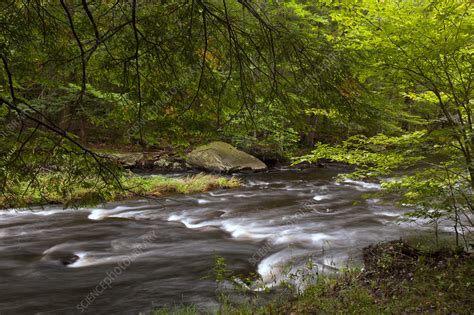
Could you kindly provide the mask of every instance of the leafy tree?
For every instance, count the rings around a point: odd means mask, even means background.
[[[0,149],[6,156],[0,178],[5,192],[14,175],[28,181],[39,168],[62,169],[66,160],[48,155],[77,157],[82,170],[87,171],[88,162],[93,161],[100,166],[103,161],[88,146],[103,142],[115,144],[137,144],[145,148],[151,146],[184,145],[203,139],[231,136],[231,140],[245,138],[286,149],[296,144],[299,136],[315,128],[308,125],[308,108],[336,108],[352,110],[357,102],[354,95],[346,95],[341,88],[350,76],[340,55],[334,51],[325,34],[334,27],[328,22],[328,9],[316,4],[310,5],[289,0],[284,2],[209,0],[145,2],[71,1],[20,1],[12,0],[0,3],[0,54],[2,61],[0,80],[1,121],[6,128]],[[101,169],[113,176],[113,170],[102,165]]]
[[[401,204],[412,209],[408,215],[412,218],[427,220],[437,226],[440,221],[448,219],[453,223],[457,244],[461,234],[464,238],[469,231],[465,226],[472,226],[474,174],[472,155],[474,142],[472,118],[473,92],[473,39],[472,35],[473,15],[472,3],[468,1],[367,1],[330,2],[332,21],[338,24],[336,30],[327,36],[336,48],[344,51],[354,76],[365,91],[361,96],[373,104],[366,106],[384,120],[383,129],[374,128],[374,136],[368,138],[359,134],[335,145],[319,143],[311,153],[296,160],[296,162],[313,161],[323,158],[357,165],[356,171],[346,176],[361,178],[382,178],[395,175],[397,179],[385,180],[382,186],[388,190],[398,192]],[[415,165],[419,169],[410,175],[401,176],[395,171]]]
[[[334,10],[331,16],[339,25],[337,32],[331,39],[336,45],[344,48],[354,58],[353,69],[359,79],[370,91],[388,96],[393,95],[390,105],[401,99],[406,103],[406,110],[425,119],[431,130],[435,130],[463,155],[465,168],[469,171],[471,185],[474,186],[474,166],[472,157],[474,140],[472,119],[473,91],[473,39],[472,35],[473,15],[473,7],[471,1],[454,0],[452,1],[399,1],[395,2],[365,1],[338,4],[338,10]],[[426,115],[426,109],[430,109]]]

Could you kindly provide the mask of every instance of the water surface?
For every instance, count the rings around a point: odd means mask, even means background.
[[[224,257],[230,268],[237,273],[258,272],[270,287],[274,285],[285,265],[290,262],[295,266],[303,265],[310,256],[320,270],[330,270],[360,259],[361,248],[373,242],[398,238],[414,227],[397,224],[396,220],[401,211],[377,198],[363,198],[366,194],[379,190],[378,184],[353,181],[336,183],[337,170],[325,169],[305,170],[283,170],[244,176],[244,186],[238,189],[217,191],[187,196],[175,196],[156,201],[140,200],[109,204],[102,207],[74,210],[64,210],[53,207],[31,211],[5,211],[0,213],[0,310],[2,314],[25,314],[40,313],[51,314],[80,313],[80,302],[87,313],[100,314],[145,312],[155,307],[192,303],[204,308],[216,306],[215,283],[209,276],[216,256]],[[106,282],[106,287],[96,287]]]

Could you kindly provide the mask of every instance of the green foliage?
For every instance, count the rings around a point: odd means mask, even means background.
[[[469,248],[470,229],[473,225],[471,216],[474,211],[474,195],[470,184],[469,175],[459,162],[445,162],[438,164],[432,164],[422,170],[418,171],[413,175],[405,176],[395,179],[383,182],[382,187],[390,192],[395,192],[400,196],[399,203],[402,205],[411,209],[406,215],[408,220],[417,220],[422,219],[434,225],[436,234],[438,237],[438,225],[443,221],[447,221],[452,224],[456,237],[456,245],[461,246],[461,237],[465,248]]]
[[[150,146],[173,144],[189,145],[190,141],[225,136],[251,138],[276,144],[283,150],[295,146],[299,136],[308,130],[306,107],[342,108],[346,113],[354,99],[342,93],[340,88],[348,77],[343,62],[323,35],[331,29],[328,9],[316,3],[305,4],[295,1],[251,3],[212,1],[182,4],[179,0],[163,3],[141,2],[135,7],[128,3],[89,2],[72,1],[62,5],[58,2],[31,2],[13,1],[11,5],[3,4],[0,19],[3,54],[10,66],[17,96],[27,100],[50,120],[79,135],[83,141],[125,143],[145,142]],[[1,95],[10,97],[7,76],[1,75],[0,86]],[[136,35],[129,19],[133,10],[137,14]]]
[[[352,57],[352,70],[362,84],[374,94],[401,101],[406,105],[398,111],[400,116],[406,116],[405,112],[419,117],[418,121],[428,125],[431,130],[444,129],[444,143],[450,143],[464,158],[465,167],[474,171],[471,155],[473,151],[472,143],[473,65],[472,59],[473,49],[472,24],[474,23],[473,6],[471,1],[453,0],[455,1],[404,1],[400,2],[388,1],[367,1],[336,3],[337,9],[331,12],[332,19],[338,23],[337,36],[331,36],[331,42]],[[407,129],[406,121],[400,121]]]
[[[9,207],[25,207],[31,205],[41,205],[51,203],[59,203],[67,206],[88,205],[111,199],[112,195],[111,191],[115,191],[121,188],[120,184],[121,170],[113,163],[100,157],[89,151],[84,152],[73,144],[63,141],[58,137],[49,136],[36,128],[29,128],[20,133],[15,142],[4,142],[0,147],[5,154],[0,158],[0,180],[2,184],[0,192],[0,204],[2,208]],[[68,135],[73,139],[73,135]]]
[[[155,197],[173,193],[187,194],[207,191],[213,189],[235,188],[240,186],[240,181],[235,178],[230,178],[200,174],[183,178],[172,178],[161,176],[142,177],[134,175],[128,177],[124,174],[114,178],[110,178],[106,181],[93,173],[86,176],[80,175],[85,172],[80,169],[64,169],[60,171],[43,171],[35,174],[29,178],[7,178],[7,188],[0,197],[0,208],[16,208],[52,204],[59,204],[65,207],[87,207],[108,201],[119,200],[125,198],[133,198],[138,196]]]
[[[230,178],[213,175],[198,174],[193,176],[189,176],[182,178],[172,178],[161,176],[142,177],[136,176],[127,177],[124,181],[123,185],[125,188],[133,193],[152,196],[157,196],[168,193],[180,193],[187,194],[201,192],[205,192],[214,189],[233,188],[240,187],[241,181],[234,177]]]
[[[227,269],[227,265],[224,257],[216,256],[214,262],[213,270],[213,274],[212,276],[216,283],[221,283],[227,280],[229,280],[232,273]]]
[[[318,5],[303,5],[290,0],[283,6],[275,2],[254,4],[225,1],[204,1],[184,3],[172,0],[165,3],[143,2],[90,2],[74,0],[54,2],[44,1],[35,2],[13,1],[0,4],[0,54],[2,61],[0,76],[0,153],[5,157],[0,176],[2,192],[10,205],[16,193],[21,201],[22,190],[37,190],[51,182],[59,185],[57,194],[32,198],[38,203],[59,202],[58,198],[73,199],[75,182],[85,181],[83,189],[97,190],[97,200],[111,200],[109,190],[115,191],[122,173],[113,166],[104,167],[87,144],[136,145],[154,147],[187,147],[193,143],[215,138],[246,139],[285,152],[296,147],[302,134],[317,127],[306,125],[306,107],[347,108],[354,98],[342,95],[338,87],[349,76],[337,54],[328,55],[333,49],[322,34],[328,30],[327,11]],[[45,175],[48,171],[57,171],[70,180],[54,174],[52,179],[35,180],[37,174]],[[201,187],[181,187],[180,191],[206,189],[206,184]],[[67,192],[62,183],[72,185]],[[304,62],[299,51],[304,48]]]
[[[391,137],[381,134],[368,138],[361,135],[351,137],[337,145],[332,145],[320,143],[316,145],[316,147],[310,154],[300,157],[295,160],[294,164],[306,162],[316,162],[321,159],[325,159],[349,164],[357,166],[357,170],[345,176],[362,179],[389,175],[395,170],[404,167],[408,167],[423,159],[422,152],[426,131],[418,131],[410,134],[406,134],[396,137]]]

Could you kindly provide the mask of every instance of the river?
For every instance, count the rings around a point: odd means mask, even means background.
[[[216,255],[224,257],[230,269],[237,273],[258,272],[267,286],[271,286],[278,282],[284,265],[290,262],[296,268],[311,258],[319,270],[332,270],[360,260],[362,247],[374,242],[398,238],[417,227],[409,224],[400,224],[395,220],[402,212],[394,206],[375,197],[363,198],[367,194],[379,190],[378,184],[353,181],[336,182],[337,169],[310,169],[306,170],[281,170],[242,176],[244,184],[240,189],[214,191],[192,195],[174,196],[160,200],[139,200],[108,204],[102,207],[64,210],[57,207],[51,207],[29,211],[7,210],[0,213],[0,314],[77,314],[81,313],[102,314],[116,313],[131,314],[146,312],[155,307],[190,304],[211,310],[218,303],[215,296],[216,282],[210,277]]]

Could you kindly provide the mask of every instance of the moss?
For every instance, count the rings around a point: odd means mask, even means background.
[[[228,143],[217,141],[206,145],[200,146],[188,154],[187,158],[187,162],[191,164],[204,169],[222,172],[228,172],[236,170],[252,169],[253,170],[262,170],[268,168],[263,162],[252,156],[244,152],[237,149]]]

